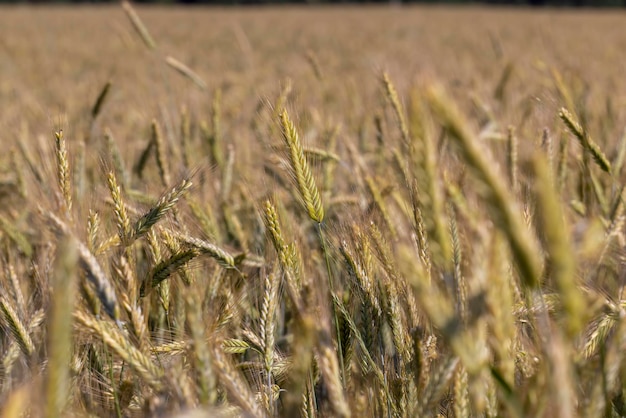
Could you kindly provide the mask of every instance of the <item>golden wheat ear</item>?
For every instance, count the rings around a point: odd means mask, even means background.
[[[321,197],[311,170],[304,153],[304,149],[300,141],[297,131],[286,110],[282,110],[280,114],[280,120],[283,132],[283,138],[288,148],[290,159],[290,166],[297,182],[298,190],[310,218],[317,223],[321,223],[324,218],[324,208],[322,204]]]

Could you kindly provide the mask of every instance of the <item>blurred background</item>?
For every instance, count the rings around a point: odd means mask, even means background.
[[[407,3],[436,4],[479,4],[533,6],[570,7],[626,7],[626,0],[481,0],[367,0],[363,1],[355,0],[138,0],[134,3],[175,4],[236,5],[257,4],[294,4],[298,3],[305,4],[369,4],[392,3],[396,4]],[[0,0],[0,4],[5,3],[25,3],[34,4],[69,3],[114,3],[114,1],[104,0],[26,0]]]

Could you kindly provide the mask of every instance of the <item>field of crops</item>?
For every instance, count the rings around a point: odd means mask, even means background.
[[[80,417],[614,417],[626,415],[626,252],[624,216],[626,140],[625,13],[469,8],[303,8],[213,9],[143,8],[126,4],[107,7],[0,7],[0,351],[0,417]]]

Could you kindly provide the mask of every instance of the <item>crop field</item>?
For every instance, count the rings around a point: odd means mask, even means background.
[[[626,415],[626,249],[624,198],[626,146],[626,14],[619,12],[431,7],[151,8],[123,4],[105,7],[0,7],[0,314],[0,417],[617,417]]]

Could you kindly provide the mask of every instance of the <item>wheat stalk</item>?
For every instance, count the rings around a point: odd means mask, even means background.
[[[78,253],[76,243],[67,238],[59,247],[54,275],[51,316],[48,325],[48,350],[49,356],[46,381],[46,417],[58,417],[63,413],[70,394],[70,372],[69,368],[72,352],[72,313],[76,297],[76,285],[75,275],[78,259]]]

